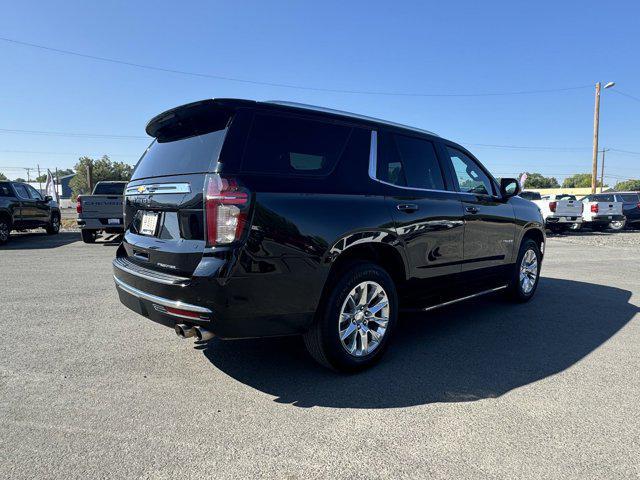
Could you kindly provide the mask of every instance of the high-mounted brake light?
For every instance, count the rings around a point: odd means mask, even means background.
[[[551,212],[556,212],[557,204],[557,202],[555,201],[553,201],[549,203],[549,208]]]
[[[212,174],[207,177],[205,192],[206,237],[208,246],[213,246],[229,244],[239,240],[242,236],[247,220],[250,201],[250,195],[248,191],[240,186],[236,180],[231,178],[224,178],[217,174]]]
[[[597,203],[591,205],[590,209],[592,213],[598,213],[599,211],[599,207]]]
[[[79,195],[77,198],[76,206],[76,210],[78,214],[82,213],[82,207],[81,198]]]

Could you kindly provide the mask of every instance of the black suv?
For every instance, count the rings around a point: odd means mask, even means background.
[[[11,230],[22,230],[36,228],[45,228],[48,234],[58,234],[60,227],[60,211],[57,205],[50,196],[44,196],[29,184],[17,182],[0,181],[0,244],[6,243],[9,239]]]
[[[216,99],[187,104],[156,116],[145,129],[155,140],[140,159],[125,193],[125,235],[113,264],[119,299],[131,309],[155,321],[174,328],[180,336],[207,340],[213,337],[239,338],[302,334],[312,357],[335,370],[351,371],[363,368],[378,360],[388,346],[401,309],[424,311],[501,289],[520,302],[532,298],[538,282],[545,239],[543,221],[536,205],[519,197],[519,183],[513,179],[496,180],[466,149],[427,131],[348,113],[295,104],[228,99]]]

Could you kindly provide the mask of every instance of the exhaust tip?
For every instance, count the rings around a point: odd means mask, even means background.
[[[207,341],[213,338],[215,335],[214,333],[204,328],[199,326],[196,326],[192,329],[195,330],[195,335],[198,341]]]
[[[194,328],[188,325],[184,324],[176,324],[175,327],[175,331],[178,336],[182,338],[188,338],[194,336],[196,333]]]

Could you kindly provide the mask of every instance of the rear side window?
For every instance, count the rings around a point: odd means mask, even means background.
[[[640,198],[638,194],[621,194],[620,196],[624,202],[635,203],[640,202]]]
[[[379,136],[379,143],[377,169],[377,179],[394,185],[433,190],[444,190],[445,188],[442,174],[433,143],[427,140],[408,136],[381,132]]]
[[[19,197],[23,199],[28,199],[30,198],[27,190],[25,185],[21,184],[13,184],[14,189]]]
[[[352,128],[344,126],[300,118],[260,114],[256,114],[246,144],[242,167],[243,172],[266,174],[293,175],[326,175],[332,171],[343,151],[351,133]]]
[[[459,187],[461,192],[466,192],[476,194],[493,195],[492,183],[489,178],[474,160],[459,150],[450,147],[446,147],[452,162]]]
[[[93,193],[97,195],[122,195],[124,191],[125,183],[98,183],[95,188]]]

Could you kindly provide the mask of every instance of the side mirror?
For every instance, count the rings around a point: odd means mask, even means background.
[[[521,192],[521,188],[519,183],[517,179],[513,178],[502,178],[500,181],[500,192],[503,198],[510,198],[517,195]]]
[[[51,202],[53,199],[53,197],[48,195],[44,197],[44,201],[47,202]]]

